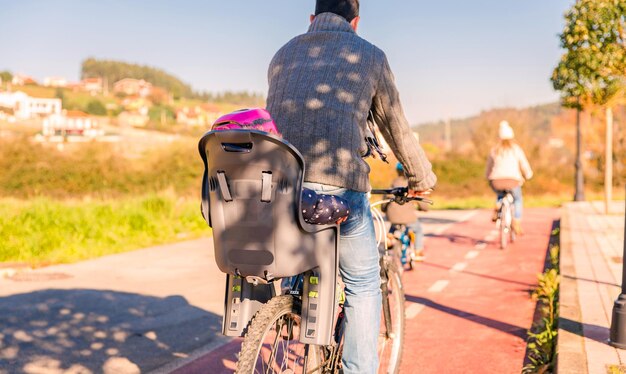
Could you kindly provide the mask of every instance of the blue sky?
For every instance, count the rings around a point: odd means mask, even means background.
[[[314,10],[314,0],[170,0],[97,1],[93,0],[0,0],[0,68],[31,75],[39,79],[49,76],[64,76],[72,80],[78,79],[81,61],[88,57],[116,59],[160,67],[186,81],[198,90],[251,90],[265,93],[267,66],[274,52],[292,37],[307,30],[309,14]],[[408,119],[412,123],[466,116],[494,107],[509,106],[519,107],[558,100],[551,87],[549,76],[561,53],[557,35],[563,27],[563,14],[574,0],[362,0],[359,34],[386,51],[396,78]]]

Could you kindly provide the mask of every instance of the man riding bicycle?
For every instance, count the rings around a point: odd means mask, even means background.
[[[306,163],[305,186],[318,192],[336,195],[347,200],[350,205],[350,217],[342,225],[339,245],[340,271],[345,286],[346,300],[344,307],[346,328],[343,357],[343,369],[345,373],[375,373],[377,369],[377,343],[381,309],[379,257],[367,194],[370,189],[368,164],[361,157],[367,153],[365,138],[367,115],[371,111],[383,136],[405,169],[411,194],[418,195],[430,190],[437,182],[431,166],[417,140],[413,137],[403,112],[391,71],[384,52],[357,35],[359,4],[358,0],[317,0],[314,14],[308,32],[294,38],[279,50],[271,61],[268,71],[269,86],[267,108],[285,139],[294,145],[302,154]]]

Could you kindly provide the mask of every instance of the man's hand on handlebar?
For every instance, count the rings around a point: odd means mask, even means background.
[[[433,189],[429,189],[424,191],[420,191],[414,190],[409,189],[407,192],[407,196],[410,197],[426,197],[430,195],[432,193]]]

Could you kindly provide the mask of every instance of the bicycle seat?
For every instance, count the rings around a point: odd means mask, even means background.
[[[513,179],[494,179],[489,181],[492,188],[494,191],[498,191],[504,193],[510,192],[512,190],[516,188],[520,185],[520,181]]]

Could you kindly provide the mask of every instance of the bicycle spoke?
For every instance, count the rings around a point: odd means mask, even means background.
[[[268,367],[266,372],[264,373],[269,374],[272,367],[272,362],[274,361],[277,350],[277,348],[279,341],[280,333],[282,330],[283,325],[284,321],[284,317],[281,317],[276,323],[276,336],[272,345],[272,348],[268,362]]]

